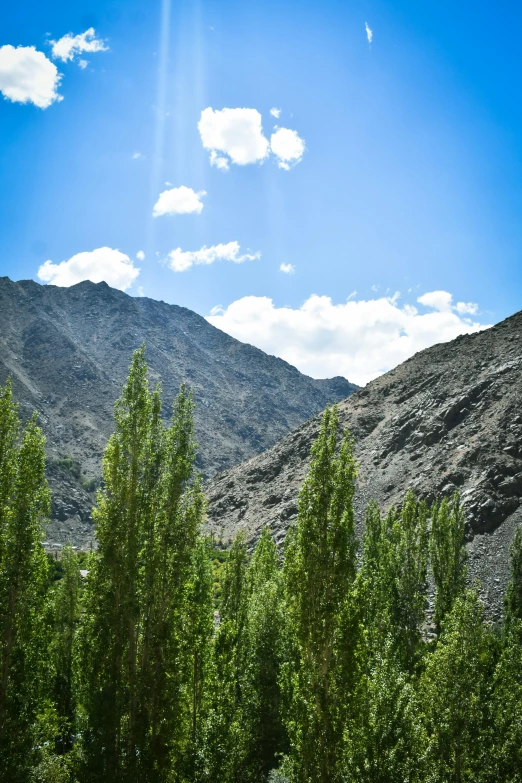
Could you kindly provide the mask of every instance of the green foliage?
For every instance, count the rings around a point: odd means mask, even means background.
[[[44,477],[44,441],[33,417],[22,432],[9,383],[0,395],[0,780],[21,783],[403,783],[522,783],[522,529],[517,529],[511,552],[511,577],[506,593],[504,626],[494,631],[486,622],[476,590],[466,590],[464,519],[457,495],[429,509],[409,491],[400,507],[381,512],[373,500],[367,506],[359,569],[353,510],[356,468],[350,437],[339,438],[337,409],[326,410],[300,495],[297,522],[287,533],[283,562],[267,527],[250,554],[242,532],[227,550],[199,536],[205,506],[199,479],[194,474],[193,406],[190,394],[182,386],[168,429],[162,423],[160,390],[149,391],[144,349],[135,352],[125,387],[115,409],[115,431],[104,454],[103,481],[94,511],[99,548],[89,555],[65,547],[59,559],[43,553],[42,520],[50,505]],[[431,569],[435,585],[435,635],[427,635],[427,576]],[[66,457],[62,467],[73,474],[75,463]],[[80,580],[80,567],[90,574]]]
[[[351,438],[345,435],[337,452],[338,424],[337,408],[327,409],[323,417],[319,436],[312,448],[310,467],[299,496],[297,525],[285,548],[284,576],[287,618],[291,634],[292,658],[283,675],[289,704],[286,722],[291,744],[291,755],[295,778],[299,780],[329,781],[338,779],[342,736],[342,718],[345,708],[344,696],[339,687],[342,652],[338,645],[341,620],[355,575],[356,546],[352,500],[355,488],[356,469]]]
[[[440,640],[435,649],[427,658],[425,670],[421,678],[420,689],[428,738],[428,780],[440,783],[450,780],[458,783],[479,780],[482,766],[482,752],[487,736],[487,706],[488,693],[487,674],[491,664],[487,633],[483,620],[483,609],[475,590],[468,590],[464,595],[457,598],[443,622]]]
[[[29,420],[19,441],[20,427],[17,410],[13,402],[10,382],[0,392],[0,767],[5,779],[14,782],[29,780],[30,770],[37,756],[35,744],[35,725],[38,714],[43,708],[45,697],[46,645],[47,641],[46,612],[47,561],[41,545],[43,517],[49,512],[49,494],[44,476],[45,459],[44,438],[36,423],[36,416]]]
[[[204,761],[200,777],[209,783],[219,780],[223,783],[234,780],[241,761],[241,699],[240,676],[242,642],[246,616],[246,581],[248,558],[244,533],[240,532],[234,540],[223,568],[221,608],[218,628],[213,645],[212,672],[209,684],[209,705],[205,729],[203,752]]]
[[[451,609],[454,601],[463,592],[466,583],[467,565],[467,554],[464,543],[465,521],[458,493],[455,493],[449,502],[446,498],[439,505],[435,504],[432,510],[432,518],[430,550],[432,568],[436,589],[434,618],[438,633],[446,615]]]
[[[79,635],[81,689],[84,719],[85,778],[89,780],[161,780],[188,743],[189,726],[186,719],[187,663],[183,656],[187,585],[204,505],[199,480],[193,481],[194,445],[191,396],[183,387],[174,406],[171,427],[166,431],[160,418],[161,406],[159,389],[150,393],[146,377],[147,371],[143,348],[135,352],[126,385],[115,407],[115,432],[108,443],[103,462],[104,488],[99,491],[94,515],[99,549],[87,582],[84,621]]]
[[[511,547],[511,577],[507,587],[505,599],[505,620],[508,627],[511,623],[522,622],[522,525],[518,525],[515,534]]]
[[[53,684],[51,694],[58,722],[55,744],[57,753],[64,755],[72,749],[74,737],[76,733],[76,697],[73,671],[75,638],[80,612],[80,576],[78,559],[71,547],[65,547],[62,553],[61,563],[62,567],[62,577],[57,583],[53,598],[53,610],[54,632],[50,650],[53,667]]]

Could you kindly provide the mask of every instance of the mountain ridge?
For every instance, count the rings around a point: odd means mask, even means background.
[[[43,286],[31,280],[14,282],[5,277],[0,278],[0,384],[10,375],[23,418],[27,418],[36,409],[46,437],[49,457],[48,476],[53,495],[52,519],[47,534],[49,545],[70,541],[77,546],[90,546],[93,534],[89,511],[94,501],[93,487],[101,474],[101,456],[113,427],[113,406],[125,381],[133,350],[146,343],[150,382],[162,383],[165,419],[169,417],[172,403],[182,381],[192,388],[194,394],[196,438],[199,444],[197,466],[207,477],[268,448],[287,432],[332,401],[339,400],[359,387],[341,378],[312,380],[283,360],[230,337],[187,308],[142,297],[132,297],[103,283],[85,281],[70,287]]]
[[[491,328],[425,349],[338,404],[340,425],[352,433],[360,469],[355,501],[358,534],[362,534],[364,506],[372,496],[383,509],[399,504],[407,489],[412,487],[420,497],[433,500],[460,490],[466,515],[470,578],[479,578],[483,586],[483,597],[496,618],[501,613],[502,593],[508,578],[509,547],[516,525],[522,521],[522,311]],[[207,484],[209,529],[226,543],[241,527],[253,543],[267,524],[280,544],[296,515],[298,490],[306,474],[311,445],[319,432],[320,415],[316,415],[262,454],[215,477]]]

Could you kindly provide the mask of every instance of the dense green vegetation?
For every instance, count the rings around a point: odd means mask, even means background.
[[[205,502],[195,469],[191,395],[182,387],[168,429],[162,424],[160,389],[150,391],[143,348],[134,355],[129,377],[115,411],[115,431],[108,444],[94,513],[99,547],[90,557],[65,547],[59,562],[45,556],[41,545],[43,521],[50,508],[44,473],[44,439],[33,418],[22,432],[9,383],[0,395],[0,780],[18,783],[193,783],[520,783],[522,779],[522,530],[516,532],[502,628],[486,623],[476,586],[467,589],[464,520],[458,496],[429,507],[409,492],[401,507],[382,514],[373,501],[367,507],[364,540],[357,542],[352,504],[357,470],[349,435],[340,436],[336,409],[327,409],[300,495],[297,522],[289,531],[282,554],[266,528],[251,553],[241,532],[226,553],[200,536]],[[435,589],[434,606],[428,605],[428,584]],[[80,566],[90,573],[81,579]]]

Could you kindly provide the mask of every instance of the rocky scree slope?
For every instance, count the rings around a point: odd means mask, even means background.
[[[352,433],[360,469],[355,502],[359,534],[366,502],[373,496],[383,509],[400,502],[409,487],[428,500],[460,491],[466,515],[471,579],[477,577],[482,585],[482,596],[495,618],[501,611],[502,596],[509,572],[509,548],[517,522],[522,524],[522,311],[493,328],[424,350],[345,400],[339,407],[341,425]],[[318,433],[320,416],[316,416],[287,436],[267,452],[214,478],[207,487],[210,528],[225,542],[243,527],[251,542],[255,541],[266,523],[281,542],[287,528],[296,517],[298,491],[306,473],[311,445]]]
[[[162,383],[165,418],[170,417],[172,401],[184,381],[194,390],[196,436],[198,443],[198,466],[206,477],[267,449],[290,430],[326,406],[327,402],[344,398],[357,388],[340,376],[326,381],[309,378],[287,363],[228,336],[191,310],[149,299],[132,297],[103,283],[83,282],[69,288],[42,286],[32,281],[15,282],[0,277],[0,384],[10,375],[23,419],[38,410],[40,423],[47,437],[48,475],[53,497],[52,519],[47,534],[49,548],[69,541],[78,546],[88,547],[92,539],[91,508],[94,501],[94,490],[101,473],[101,456],[113,427],[113,407],[126,378],[133,350],[146,342],[151,382]]]

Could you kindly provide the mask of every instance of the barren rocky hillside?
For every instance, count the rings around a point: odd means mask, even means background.
[[[516,524],[522,521],[522,311],[490,329],[424,350],[339,404],[341,424],[353,433],[360,470],[356,502],[358,526],[360,532],[364,505],[373,496],[384,508],[399,503],[406,490],[412,486],[421,497],[432,498],[460,490],[467,516],[471,578],[478,577],[483,585],[483,595],[494,615],[498,615],[508,572],[508,551]],[[214,478],[208,486],[210,526],[226,542],[239,528],[246,528],[250,540],[255,540],[264,524],[268,524],[280,541],[296,515],[298,490],[306,472],[310,448],[317,434],[320,419],[318,415],[289,434],[268,451]]]
[[[94,489],[101,472],[101,457],[113,425],[113,405],[122,390],[133,351],[145,341],[151,381],[162,383],[165,417],[182,381],[194,390],[196,406],[196,435],[199,445],[199,467],[207,477],[264,450],[331,401],[343,399],[357,388],[341,377],[328,380],[313,380],[283,361],[233,339],[188,309],[145,298],[133,298],[102,283],[96,285],[87,281],[69,288],[43,286],[31,281],[13,282],[7,277],[0,278],[0,384],[11,376],[24,419],[37,409],[47,440],[49,459],[48,469],[53,498],[52,520],[47,535],[49,545],[68,542],[87,547],[92,539],[90,512],[94,499]]]

